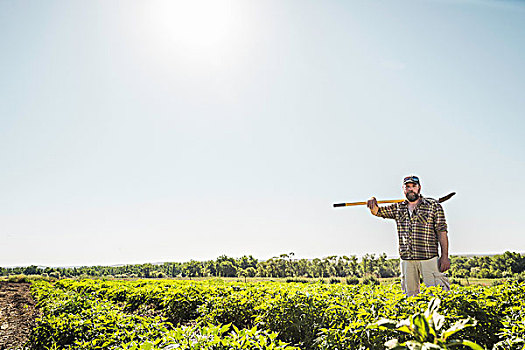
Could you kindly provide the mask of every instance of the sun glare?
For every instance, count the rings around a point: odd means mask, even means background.
[[[233,19],[231,6],[231,2],[218,0],[194,0],[190,1],[169,1],[149,2],[146,9],[148,17],[149,27],[153,30],[153,34],[157,39],[170,46],[174,45],[178,48],[215,49],[228,43],[232,34],[232,25]]]

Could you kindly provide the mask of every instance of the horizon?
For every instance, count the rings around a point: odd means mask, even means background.
[[[202,260],[197,260],[193,259],[182,261],[162,261],[152,262],[152,261],[132,263],[121,263],[109,265],[103,265],[99,264],[91,265],[76,265],[52,266],[33,264],[14,266],[0,266],[0,268],[19,268],[32,266],[36,266],[40,269],[49,268],[61,268],[66,269],[70,268],[93,267],[117,267],[133,265],[145,265],[143,264],[161,265],[167,263],[178,263],[182,264],[191,261],[191,260],[199,262],[214,261],[223,255],[220,255],[214,259]],[[451,254],[450,257],[470,257],[491,256],[502,255],[506,252],[500,253],[491,253],[487,254],[481,253],[461,253]],[[242,256],[226,256],[229,258],[239,259],[245,256],[251,256],[258,261],[266,261],[275,258],[279,258],[279,255],[265,259],[259,259],[251,254],[247,254]],[[308,258],[304,257],[298,258],[292,258],[293,261],[305,259],[307,260],[322,259],[334,255],[328,255],[321,257],[312,257]],[[387,260],[395,259],[399,259],[399,256],[387,256]],[[361,260],[364,255],[349,255],[349,257],[354,256]],[[512,253],[516,253],[521,255],[525,255],[525,252],[509,251]],[[375,257],[382,254],[374,254]],[[335,257],[343,257],[338,255]]]

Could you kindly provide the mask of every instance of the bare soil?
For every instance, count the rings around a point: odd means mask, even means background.
[[[22,349],[24,345],[27,341],[32,330],[36,323],[35,321],[38,316],[38,310],[36,309],[35,302],[30,292],[30,283],[20,283],[0,281],[0,350]]]

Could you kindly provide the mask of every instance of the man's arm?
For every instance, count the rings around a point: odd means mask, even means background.
[[[439,271],[443,272],[447,271],[450,267],[450,261],[448,253],[449,248],[448,233],[448,229],[444,213],[443,207],[439,204],[437,204],[436,213],[435,211],[434,229],[437,234],[438,241],[441,248],[441,256],[439,260]]]
[[[380,207],[378,207],[377,201],[375,197],[371,197],[367,202],[367,206],[370,210],[372,214],[379,217],[391,219],[395,219],[398,206],[398,203]]]
[[[448,270],[450,267],[450,260],[448,254],[448,248],[449,244],[448,240],[447,231],[442,231],[437,233],[437,235],[439,243],[441,250],[441,255],[439,259],[439,268],[440,272],[444,272]]]

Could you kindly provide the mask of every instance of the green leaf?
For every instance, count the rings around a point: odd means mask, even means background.
[[[433,324],[435,329],[437,330],[441,329],[444,324],[445,320],[445,318],[444,316],[437,313],[434,313],[432,316],[432,322]]]
[[[413,334],[413,332],[411,328],[407,325],[405,325],[399,326],[398,324],[397,329],[397,330],[405,333],[412,334]]]
[[[428,306],[427,311],[424,313],[429,316],[433,314],[434,313],[436,313],[440,306],[441,302],[442,301],[438,298],[434,298],[429,302]]]
[[[397,330],[403,332],[410,334],[414,333],[412,331],[412,329],[410,319],[406,319],[398,322],[396,326]]]
[[[415,316],[414,314],[412,321],[414,325],[414,330],[415,336],[419,341],[423,341],[428,340],[429,333],[430,327],[427,320],[424,316],[420,314],[416,314]]]
[[[382,319],[374,323],[367,325],[367,328],[372,329],[380,328],[381,329],[395,329],[397,325],[397,322],[393,320],[386,319]]]
[[[476,322],[475,320],[471,321],[471,320],[472,319],[468,318],[467,319],[463,319],[459,321],[458,321],[442,334],[442,338],[445,340],[451,335],[465,328],[473,326],[477,323]]]
[[[452,340],[445,345],[448,346],[457,346],[461,345],[470,347],[471,349],[478,350],[484,350],[484,348],[477,344],[471,341],[467,340]]]
[[[147,342],[143,343],[140,347],[140,350],[151,350],[153,348],[153,344],[149,342]]]
[[[228,324],[224,325],[220,328],[219,333],[221,334],[226,333],[229,329],[231,324]]]

